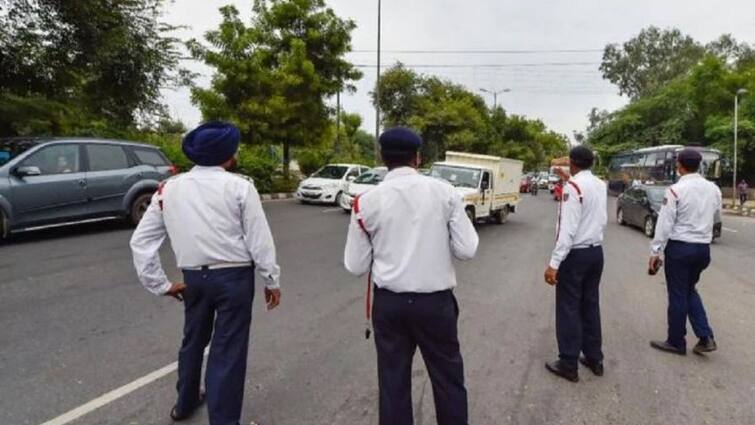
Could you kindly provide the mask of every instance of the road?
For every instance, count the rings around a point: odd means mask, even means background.
[[[705,272],[700,287],[720,348],[710,356],[672,356],[649,349],[647,340],[665,337],[666,296],[663,278],[647,276],[648,239],[638,230],[620,227],[611,218],[605,241],[606,265],[602,286],[602,306],[607,375],[598,379],[583,369],[578,385],[554,378],[543,369],[544,362],[555,358],[554,292],[541,278],[554,239],[555,203],[542,194],[536,198],[527,196],[518,212],[504,226],[480,225],[481,242],[477,259],[459,264],[460,335],[466,370],[472,424],[755,424],[755,219],[724,216],[724,238],[713,246],[713,265]],[[182,308],[180,303],[150,294],[137,283],[127,245],[131,228],[110,223],[23,235],[0,249],[0,425],[40,424],[175,362],[181,334]],[[283,305],[274,312],[266,312],[257,288],[243,418],[269,424],[376,424],[377,396],[374,344],[363,337],[363,281],[346,274],[341,263],[348,216],[334,209],[285,201],[264,204],[277,242],[283,274]],[[171,424],[168,413],[174,401],[175,373],[170,373],[71,422],[75,424]],[[413,373],[416,424],[434,424],[432,391],[419,355]],[[180,278],[167,248],[163,259],[173,278]],[[202,410],[189,424],[206,424],[206,413]]]

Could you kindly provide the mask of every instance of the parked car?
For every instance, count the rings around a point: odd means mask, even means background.
[[[354,198],[364,193],[379,184],[384,178],[388,171],[386,167],[376,167],[361,175],[353,181],[349,183],[347,189],[342,196],[339,204],[343,210],[347,213],[351,212],[353,202]]]
[[[627,225],[636,226],[642,229],[647,237],[653,238],[658,216],[668,186],[642,185],[638,185],[628,189],[618,197],[617,206],[617,220],[620,225]],[[722,231],[722,225],[720,213],[717,213],[714,219],[713,238],[716,239],[721,237]]]
[[[324,166],[300,183],[300,184],[294,197],[303,203],[322,203],[340,205],[341,198],[348,186],[348,183],[354,180],[362,174],[368,171],[369,167],[357,164],[329,164]]]
[[[0,140],[0,234],[0,239],[16,232],[70,224],[96,219],[127,218],[132,224],[137,224],[149,205],[152,196],[161,181],[176,173],[176,169],[159,149],[152,146],[116,140],[53,138],[12,138]]]
[[[540,189],[547,189],[548,187],[549,180],[549,176],[548,172],[541,172],[541,173],[537,175],[537,185],[538,185]]]

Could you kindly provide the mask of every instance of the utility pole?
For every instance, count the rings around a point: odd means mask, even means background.
[[[480,88],[480,91],[485,93],[492,94],[493,96],[494,104],[493,109],[495,110],[497,107],[497,97],[499,94],[506,93],[512,91],[508,88],[496,91],[495,89],[491,90],[486,89],[484,88]]]
[[[733,163],[734,161],[733,170],[733,180],[732,191],[733,207],[736,207],[736,203],[737,195],[736,197],[737,185],[737,171],[738,131],[738,100],[739,96],[747,93],[747,90],[742,88],[736,91],[734,102],[735,107],[734,110],[734,144]]]
[[[375,142],[374,147],[375,163],[377,164],[380,158],[379,145],[378,140],[380,136],[380,93],[381,71],[381,0],[378,0],[378,10],[377,33],[377,76],[375,94],[376,119],[375,126]]]
[[[340,152],[341,144],[340,130],[341,112],[341,107],[340,98],[341,92],[339,87],[336,97],[337,104],[336,123],[336,128],[337,132],[336,137],[336,144],[335,149],[336,153]]]

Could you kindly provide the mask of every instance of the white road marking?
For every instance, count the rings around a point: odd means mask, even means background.
[[[738,233],[738,230],[732,229],[726,227],[722,227],[723,230],[734,233]]]
[[[125,385],[100,396],[86,403],[44,423],[41,425],[65,425],[92,412],[137,390],[168,375],[177,370],[178,362],[174,362],[166,366],[137,379]],[[209,351],[209,346],[204,353],[205,357]]]
[[[328,213],[340,211],[343,209],[340,207],[333,207],[335,208],[330,208],[322,210],[322,213]]]

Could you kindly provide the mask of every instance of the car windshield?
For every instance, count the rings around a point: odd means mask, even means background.
[[[387,170],[371,170],[354,179],[354,183],[358,184],[362,184],[375,185],[381,182],[387,173]]]
[[[345,175],[349,167],[343,166],[328,165],[323,167],[312,175],[312,177],[328,179],[341,179]]]
[[[432,167],[430,176],[443,179],[449,182],[454,186],[457,187],[478,188],[480,179],[481,171],[467,168],[444,165],[436,165]]]
[[[666,188],[662,187],[656,187],[652,188],[645,189],[649,200],[654,203],[658,203],[662,202],[665,195]]]
[[[17,156],[21,154],[30,148],[37,144],[31,141],[7,140],[0,140],[0,166],[4,165]]]

